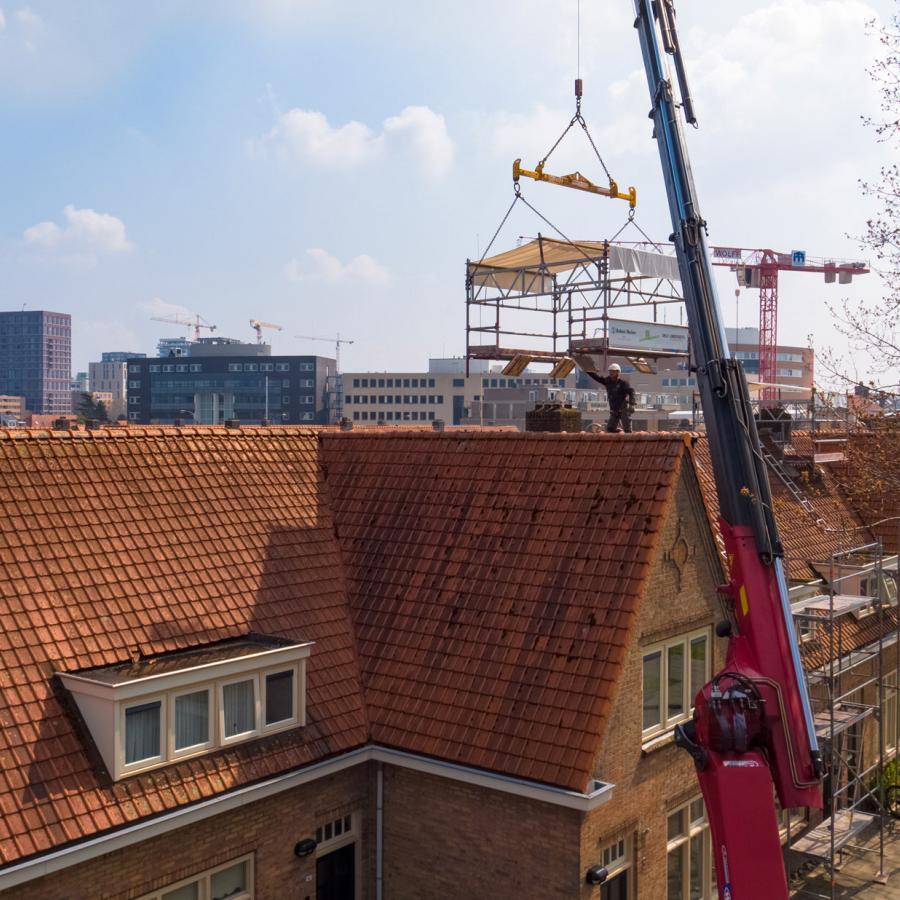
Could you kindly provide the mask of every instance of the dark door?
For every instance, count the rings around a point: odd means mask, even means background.
[[[351,843],[318,858],[316,862],[316,900],[355,900],[355,844]]]

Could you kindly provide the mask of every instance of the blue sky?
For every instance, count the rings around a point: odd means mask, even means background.
[[[342,360],[347,370],[422,368],[428,356],[463,352],[464,259],[479,254],[511,199],[511,159],[537,162],[571,116],[576,57],[576,0],[440,4],[251,0],[140,3],[93,0],[20,3],[0,0],[0,164],[5,175],[0,220],[0,267],[6,308],[50,308],[73,313],[73,365],[81,370],[104,350],[152,350],[159,336],[180,333],[149,318],[178,311],[199,312],[225,335],[251,339],[250,317],[284,325],[272,342],[277,353],[328,352],[330,346],[297,341],[292,335],[343,333],[356,341]],[[891,0],[777,0],[730,3],[681,0],[679,21],[702,129],[688,135],[701,202],[715,243],[806,250],[812,255],[858,255],[849,234],[861,230],[871,207],[858,193],[857,178],[873,178],[886,156],[858,120],[878,104],[864,71],[876,48],[863,31],[866,19],[891,14]],[[581,55],[586,115],[614,176],[639,190],[638,222],[657,239],[669,234],[659,167],[646,114],[648,103],[629,0],[582,1]],[[874,275],[848,288],[826,287],[813,275],[782,279],[782,342],[842,345],[827,321],[825,299],[878,294]],[[624,206],[535,184],[527,197],[575,237],[609,237],[624,222]],[[595,174],[585,143],[574,138],[559,151],[559,168]],[[502,250],[539,227],[533,218],[518,213],[496,245]],[[740,324],[755,323],[756,295],[744,295]],[[722,275],[727,324],[733,324],[733,284]]]

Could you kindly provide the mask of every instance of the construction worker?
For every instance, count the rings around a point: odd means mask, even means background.
[[[610,414],[605,430],[610,433],[618,432],[620,423],[624,432],[632,433],[631,416],[634,412],[635,402],[635,392],[627,380],[621,377],[621,367],[614,362],[609,367],[607,376],[599,376],[592,372],[587,373],[592,378],[606,388],[610,410]]]

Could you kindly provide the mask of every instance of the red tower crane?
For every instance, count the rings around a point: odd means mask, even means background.
[[[808,257],[804,251],[781,253],[768,249],[749,249],[719,246],[713,246],[711,263],[716,266],[727,266],[736,272],[739,286],[749,288],[758,288],[760,293],[759,344],[759,380],[763,385],[761,396],[762,404],[771,404],[776,400],[777,358],[778,272],[785,271],[823,274],[826,283],[850,283],[854,275],[865,275],[870,271],[866,262]]]

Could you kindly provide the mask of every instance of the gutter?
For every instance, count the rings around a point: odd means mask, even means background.
[[[591,793],[583,793],[490,772],[401,751],[369,744],[333,758],[207,799],[157,816],[0,869],[0,892],[5,890],[231,810],[370,761],[393,765],[584,812],[594,809],[612,798],[615,785],[594,780]]]

